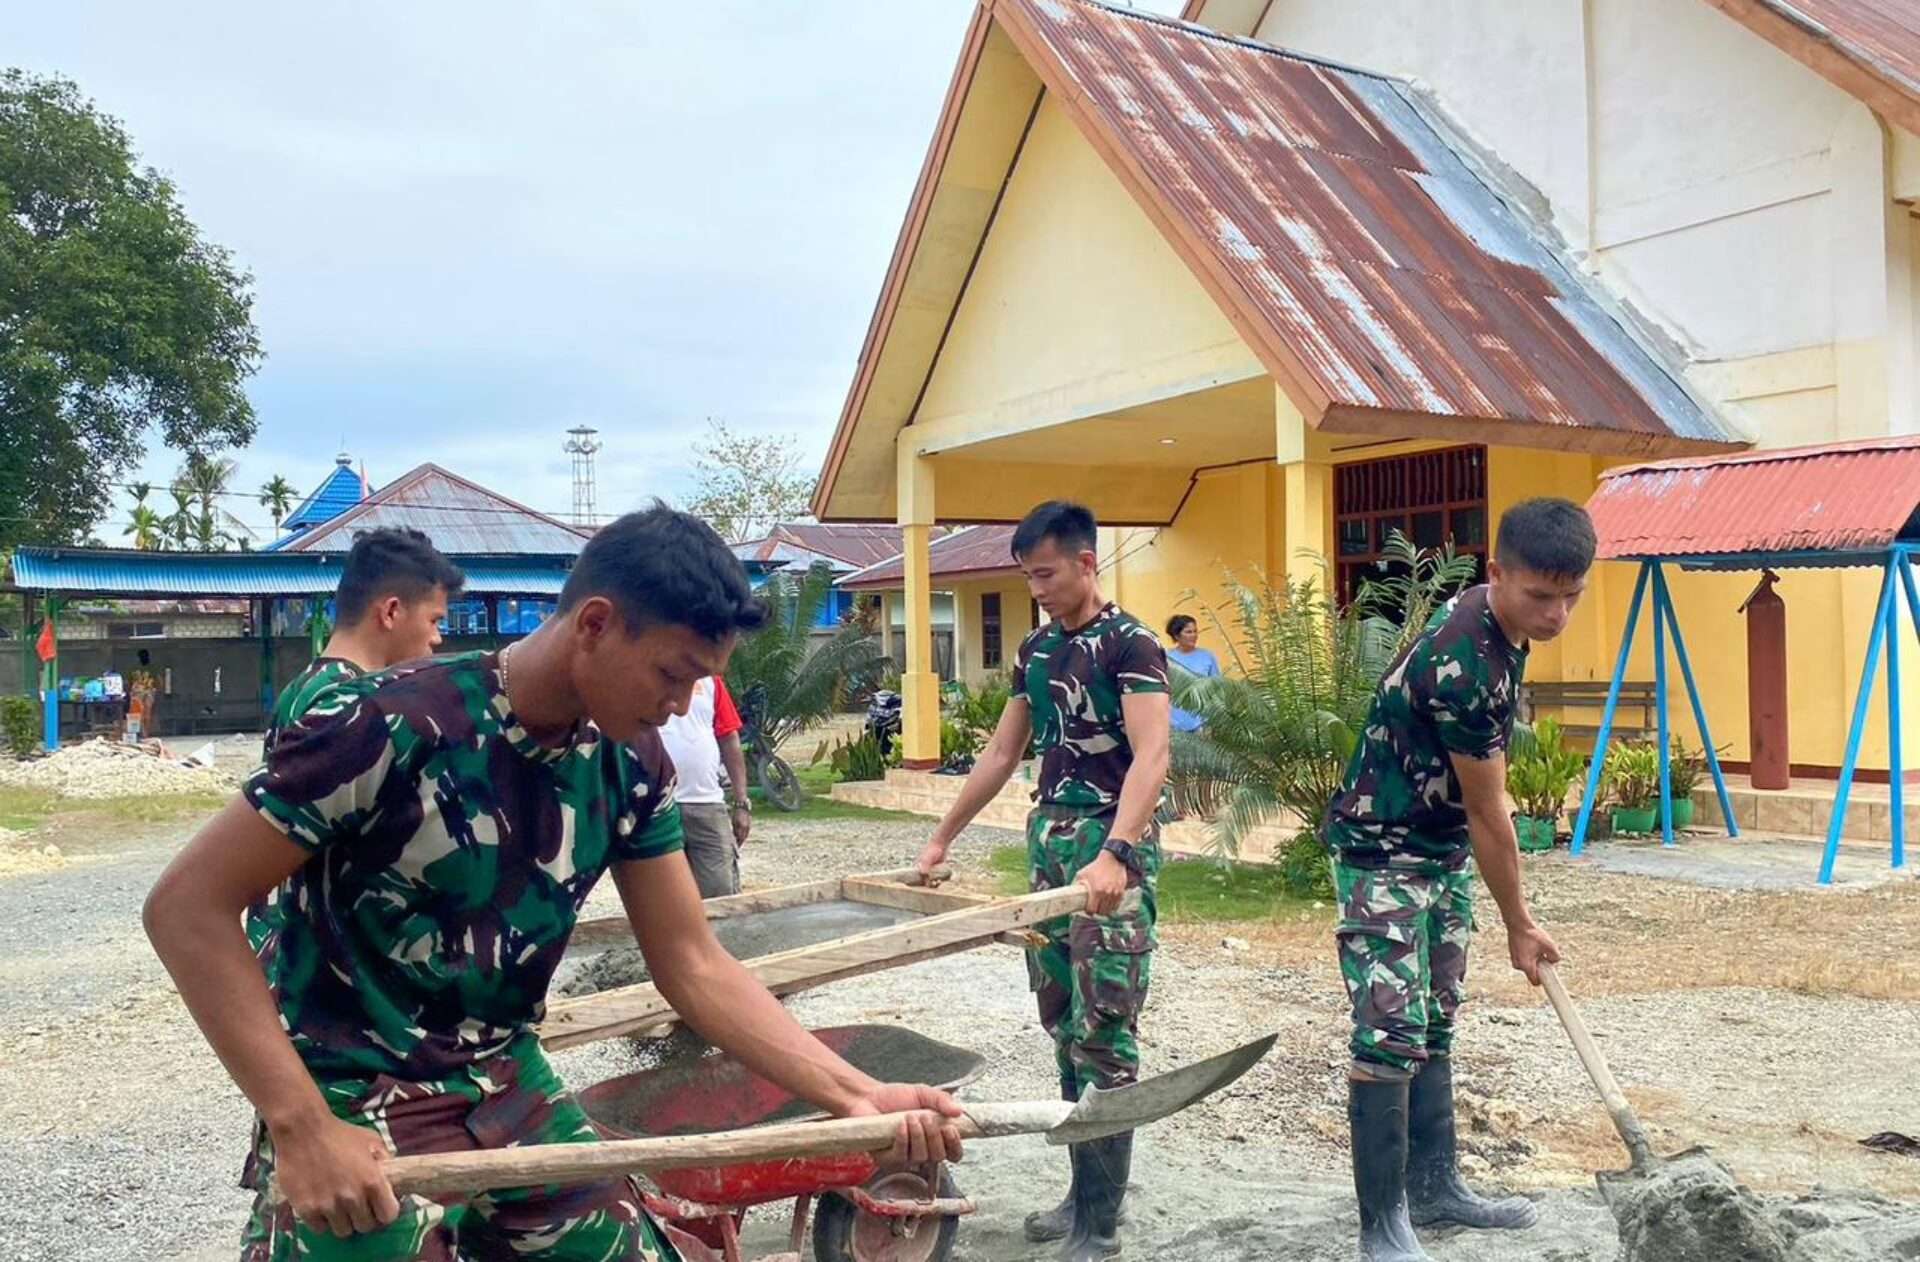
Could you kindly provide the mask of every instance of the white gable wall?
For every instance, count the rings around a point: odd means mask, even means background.
[[[1257,34],[1263,41],[1414,79],[1483,148],[1547,198],[1554,227],[1606,284],[1685,350],[1696,382],[1766,446],[1920,430],[1915,400],[1914,233],[1906,208],[1893,202],[1892,137],[1864,105],[1699,0],[1275,0]],[[1899,136],[1903,156],[1920,141]]]

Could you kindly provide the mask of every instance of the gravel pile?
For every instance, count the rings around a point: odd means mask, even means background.
[[[101,739],[66,747],[44,758],[0,763],[0,786],[50,791],[64,797],[93,800],[133,796],[224,794],[234,791],[236,781],[220,770],[195,766],[150,752],[150,747],[121,745]]]

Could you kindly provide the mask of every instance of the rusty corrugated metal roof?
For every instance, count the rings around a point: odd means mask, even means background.
[[[1544,237],[1486,185],[1397,81],[1212,33],[1170,19],[1079,0],[992,0],[994,14],[1108,159],[1165,222],[1204,282],[1243,314],[1242,331],[1284,382],[1325,405],[1329,430],[1418,432],[1423,421],[1481,422],[1449,433],[1540,445],[1542,427],[1561,432],[1553,444],[1623,452],[1740,446],[1746,441],[1701,404],[1581,283]]]
[[[782,523],[774,528],[775,537],[783,537],[802,548],[841,560],[857,569],[873,564],[900,552],[902,536],[899,527],[882,525],[804,523]]]
[[[580,553],[589,535],[582,531],[522,505],[429,462],[405,474],[340,515],[284,545],[287,552],[347,552],[359,532],[380,528],[410,528],[425,532],[437,549],[446,554],[571,556]]]
[[[1706,0],[1710,4],[1893,121],[1920,132],[1920,8],[1910,0]]]
[[[1763,552],[1853,552],[1881,549],[1911,531],[1920,505],[1920,437],[1893,437],[1708,458],[1663,461],[1608,470],[1589,502],[1602,558],[1703,556]]]
[[[958,530],[934,540],[929,546],[929,568],[932,579],[978,578],[997,572],[1018,572],[1018,567],[1010,555],[1010,546],[1015,527],[1009,526],[976,526]],[[904,564],[898,553],[841,580],[838,585],[845,588],[874,589],[900,587],[904,579]]]

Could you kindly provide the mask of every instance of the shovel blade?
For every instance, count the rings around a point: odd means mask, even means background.
[[[1066,1118],[1047,1132],[1048,1143],[1058,1145],[1086,1142],[1132,1130],[1180,1111],[1239,1079],[1268,1053],[1279,1036],[1275,1033],[1202,1061],[1134,1083],[1111,1089],[1090,1088]]]

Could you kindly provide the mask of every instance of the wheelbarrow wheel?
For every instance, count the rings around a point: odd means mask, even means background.
[[[945,1262],[951,1256],[959,1222],[957,1214],[896,1219],[869,1213],[844,1197],[830,1193],[821,1197],[814,1221],[814,1262]],[[919,1200],[931,1197],[956,1198],[960,1195],[947,1166],[940,1166],[937,1190],[930,1190],[924,1171],[914,1170],[897,1171],[880,1176],[866,1186],[866,1193],[880,1200]]]

